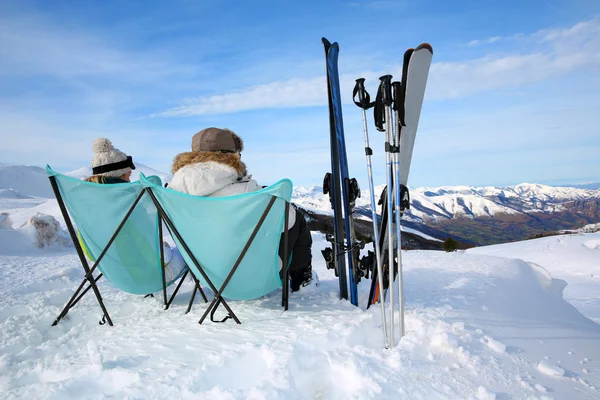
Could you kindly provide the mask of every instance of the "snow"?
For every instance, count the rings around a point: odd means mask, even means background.
[[[543,272],[555,278],[562,279],[568,283],[564,291],[564,296],[567,301],[576,306],[578,310],[591,319],[600,322],[600,232],[585,234],[581,233],[546,237],[527,241],[480,247],[467,250],[468,254],[482,254],[521,259],[542,266],[536,270],[540,273]]]
[[[72,244],[66,232],[62,230],[60,224],[53,216],[39,213],[35,213],[34,215],[30,216],[26,224],[22,226],[19,230],[29,236],[34,245],[39,248],[43,248],[54,245],[61,245],[67,247]]]
[[[476,394],[477,399],[482,400],[495,400],[496,398],[496,394],[492,392],[489,391],[489,390],[482,386],[481,385],[478,389],[477,396]]]
[[[545,361],[541,361],[538,365],[537,367],[540,372],[549,376],[556,377],[561,377],[565,375],[565,370],[555,365],[553,365]]]
[[[584,246],[589,249],[593,250],[596,249],[600,249],[600,239],[596,239],[598,240],[590,240],[583,243],[583,247]]]
[[[406,232],[423,237],[425,239],[433,241],[442,242],[442,240],[438,239],[423,233],[414,229],[403,226],[401,226],[401,228],[402,232]]]
[[[321,281],[290,295],[290,310],[284,313],[280,307],[280,290],[254,301],[230,302],[243,324],[197,324],[205,306],[198,297],[190,314],[184,314],[194,285],[186,280],[169,311],[163,311],[160,296],[145,298],[120,292],[102,278],[98,288],[116,326],[99,325],[101,310],[90,291],[55,328],[51,324],[84,276],[74,249],[60,244],[65,234],[55,200],[0,198],[0,215],[4,215],[0,235],[0,399],[79,399],[83,398],[178,399],[504,399],[600,399],[600,325],[589,318],[597,318],[600,301],[600,250],[596,247],[600,233],[566,235],[454,252],[410,251],[403,252],[404,285],[406,302],[406,335],[393,350],[383,350],[380,307],[365,308],[370,280],[359,284],[359,309],[338,298],[338,283],[332,271],[326,269],[319,251],[328,245],[321,234],[313,234],[313,266]],[[42,248],[36,246],[38,229],[47,240]]]
[[[0,229],[12,229],[12,225],[13,223],[10,217],[10,214],[6,212],[2,212],[4,213],[0,213]]]
[[[31,196],[28,196],[21,193],[11,188],[9,189],[4,189],[0,188],[0,198],[7,199],[18,199],[31,198]]]
[[[0,198],[22,195],[47,198],[53,197],[53,192],[45,170],[36,166],[26,166],[18,165],[0,164],[0,189],[6,189],[0,193]]]
[[[506,350],[506,345],[488,336],[484,336],[484,341],[490,349],[499,354],[503,354]]]
[[[589,224],[578,230],[576,230],[576,232],[581,233],[592,233],[600,231],[600,223],[595,223],[597,224]]]
[[[51,247],[73,247],[68,235],[60,226],[60,224],[53,216],[36,213],[30,216],[25,224],[17,229],[13,229],[13,225],[9,213],[2,213],[0,216],[0,254],[8,254],[15,255],[28,254],[31,250],[36,248],[41,249]]]

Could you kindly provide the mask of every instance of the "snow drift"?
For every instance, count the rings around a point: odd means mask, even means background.
[[[67,233],[60,227],[60,223],[52,216],[39,213],[35,213],[29,217],[26,223],[16,229],[13,228],[13,222],[9,213],[0,213],[0,254],[14,255],[22,254],[33,249],[42,249],[56,247],[72,247],[72,243]]]

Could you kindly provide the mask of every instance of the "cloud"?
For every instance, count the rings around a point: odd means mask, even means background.
[[[512,88],[553,78],[587,68],[594,68],[600,66],[600,21],[596,19],[579,23],[570,28],[539,31],[527,37],[535,49],[533,52],[490,56],[459,62],[433,62],[430,72],[427,93],[428,100],[443,100],[466,97],[478,93],[504,88]],[[324,77],[315,77],[306,79],[294,79],[249,87],[238,91],[221,93],[189,100],[183,105],[156,113],[152,116],[171,117],[228,113],[264,108],[303,107],[327,104]],[[370,71],[359,73],[341,75],[340,80],[344,103],[350,103],[354,79],[359,76],[367,78],[367,82],[378,82],[378,77],[386,72],[400,77],[401,65],[396,65],[389,71]],[[497,36],[486,40],[491,43],[502,39]]]
[[[152,115],[165,117],[201,115],[228,113],[265,108],[295,107],[299,105],[306,106],[320,105],[326,97],[326,87],[325,76],[306,79],[296,79],[280,82],[275,82],[255,86],[238,91],[186,100],[187,104]]]
[[[33,119],[31,113],[12,110],[4,112],[0,108],[0,136],[2,140],[0,147],[0,158],[3,162],[30,165],[42,165],[49,164],[58,170],[70,170],[89,164],[93,155],[91,144],[96,137],[109,137],[116,147],[129,154],[142,163],[167,171],[173,156],[184,149],[174,136],[175,131],[168,128],[164,129],[149,127],[141,127],[125,128],[121,127],[103,128],[88,124],[86,116],[72,117],[67,124],[58,117],[37,113]],[[160,148],[156,147],[160,142]]]
[[[462,62],[441,62],[432,64],[428,86],[428,98],[440,100],[463,97],[477,93],[505,87],[514,88],[523,85],[542,81],[581,70],[600,67],[600,21],[593,20],[577,24],[571,28],[539,31],[528,39],[537,46],[534,53],[508,55],[501,57],[488,57]]]
[[[500,36],[495,36],[487,39],[479,40],[472,40],[466,44],[470,47],[481,45],[484,44],[491,44],[499,41],[503,38]]]
[[[0,75],[40,75],[73,79],[89,77],[117,79],[121,81],[135,82],[155,80],[161,77],[185,73],[185,69],[170,62],[169,58],[158,53],[138,52],[132,49],[121,49],[111,42],[79,30],[74,34],[72,29],[49,24],[45,19],[35,16],[22,17],[12,16],[10,17],[0,17]]]

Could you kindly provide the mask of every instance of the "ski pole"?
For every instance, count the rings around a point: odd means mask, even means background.
[[[390,348],[394,347],[394,311],[393,278],[394,268],[393,233],[391,228],[391,224],[393,212],[393,195],[390,190],[393,186],[391,166],[391,157],[393,137],[393,128],[391,112],[392,98],[391,83],[392,75],[380,76],[380,84],[378,94],[378,99],[384,108],[385,116],[385,122],[386,140],[385,144],[386,160],[386,178],[388,190],[387,202],[388,218],[388,260],[389,284],[388,286],[390,294]]]
[[[401,220],[402,216],[401,203],[402,202],[401,195],[400,167],[399,152],[401,130],[403,124],[401,116],[401,110],[403,117],[404,111],[404,104],[403,87],[400,82],[393,82],[392,85],[394,101],[393,107],[395,115],[396,126],[393,145],[393,159],[395,208],[397,257],[398,269],[398,294],[399,322],[400,340],[404,335],[404,302],[403,293],[402,270],[401,239]]]
[[[380,293],[383,294],[383,277],[381,256],[379,246],[379,235],[374,188],[371,157],[373,153],[369,143],[366,110],[372,107],[375,104],[370,102],[370,97],[364,86],[364,78],[356,79],[356,83],[353,94],[353,98],[356,105],[361,108],[362,112],[366,159],[368,174],[372,216],[374,233],[374,247],[377,266],[378,280]],[[383,296],[380,296],[381,311],[382,317],[382,326],[385,349],[389,348],[387,333],[387,328],[385,312],[385,305],[383,300]],[[358,103],[355,98],[358,93]]]

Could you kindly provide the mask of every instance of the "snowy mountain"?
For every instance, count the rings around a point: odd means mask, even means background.
[[[564,229],[572,229],[600,221],[600,189],[592,190],[524,183],[515,186],[499,187],[446,186],[435,188],[425,187],[410,190],[411,208],[405,215],[403,222],[406,226],[437,238],[445,238],[451,235],[465,242],[478,245],[520,240],[542,233]],[[302,207],[313,212],[331,215],[331,208],[328,196],[324,195],[320,187],[298,187],[294,189],[293,201]],[[371,216],[368,190],[363,190],[357,202],[357,213],[367,219]],[[376,191],[377,202],[383,186],[377,186]]]
[[[415,233],[425,240],[443,239],[451,235],[460,241],[473,245],[491,244],[523,239],[555,231],[580,228],[600,221],[600,189],[593,190],[523,183],[515,186],[505,187],[488,187],[452,186],[416,188],[410,191],[412,208],[404,216],[403,225],[405,231]],[[28,166],[0,164],[0,198],[14,200],[31,198],[33,206],[36,198],[54,198],[44,169],[36,166]],[[293,202],[308,211],[326,218],[331,217],[332,212],[328,196],[324,195],[320,186],[294,188]],[[356,214],[365,231],[369,229],[371,214],[368,190],[363,190],[361,196],[357,201]],[[140,171],[148,176],[157,175],[165,182],[170,182],[172,175],[138,163],[132,175],[133,180],[139,179]],[[80,179],[91,175],[91,168],[83,167],[65,174]],[[384,187],[379,185],[376,189],[376,201]],[[425,244],[413,243],[417,247]]]
[[[0,164],[0,198],[22,198],[31,196],[38,197],[49,198],[54,197],[45,169],[35,166],[31,166],[4,164]]]
[[[600,189],[592,190],[562,187],[555,187],[536,184],[523,183],[515,186],[505,187],[495,187],[445,186],[436,188],[424,187],[410,190],[412,208],[407,212],[406,217],[415,220],[440,219],[488,217],[492,217],[497,214],[516,214],[526,212],[555,212],[565,209],[572,201],[600,200]],[[324,213],[332,213],[328,195],[323,195],[321,187],[294,187],[293,200],[307,209]],[[357,207],[370,209],[369,190],[362,190],[361,196],[357,201]],[[375,188],[377,202],[384,185]]]
[[[567,185],[563,185],[561,186],[565,186],[577,188],[594,190],[595,189],[600,189],[600,182],[589,182],[587,183],[582,183]]]

